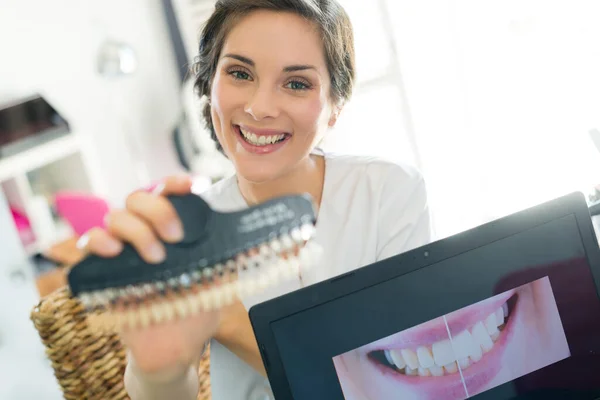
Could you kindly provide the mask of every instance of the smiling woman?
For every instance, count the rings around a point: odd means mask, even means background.
[[[334,2],[323,2],[319,5],[309,1],[284,2],[256,0],[240,2],[223,2],[205,28],[197,66],[196,88],[201,96],[207,96],[210,101],[203,111],[211,135],[225,155],[233,162],[239,177],[252,183],[280,178],[298,167],[305,169],[310,167],[309,153],[322,140],[326,130],[334,125],[345,101],[350,98],[354,80],[354,51],[351,25],[341,7]],[[271,157],[256,157],[267,154]]]
[[[316,241],[323,250],[320,260],[312,270],[302,268],[287,281],[256,295],[240,297],[231,307],[168,321],[139,330],[122,331],[121,336],[129,351],[129,361],[124,382],[131,399],[194,399],[198,390],[197,363],[206,342],[210,341],[210,381],[213,399],[246,400],[252,395],[268,396],[269,388],[265,381],[265,371],[248,315],[248,309],[253,305],[422,245],[430,241],[430,222],[424,181],[419,171],[410,166],[365,156],[333,154],[322,151],[318,145],[336,122],[352,93],[355,79],[354,43],[352,26],[344,9],[334,0],[219,0],[201,35],[195,72],[197,93],[207,99],[202,114],[213,139],[235,168],[235,174],[218,182],[200,195],[217,211],[236,211],[283,195],[309,194],[317,210]],[[158,263],[165,258],[162,242],[182,240],[181,219],[190,217],[176,214],[164,195],[188,193],[191,186],[189,179],[171,178],[156,193],[136,192],[128,198],[126,210],[110,212],[106,231],[97,230],[88,234],[87,249],[106,258],[118,255],[124,242],[131,242],[145,260]],[[239,277],[248,272],[240,269]]]

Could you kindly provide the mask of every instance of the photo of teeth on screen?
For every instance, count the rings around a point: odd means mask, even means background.
[[[466,399],[565,359],[571,355],[549,278],[545,277],[497,295],[334,357],[333,362],[345,399],[350,400],[377,400],[381,399],[426,400],[440,399],[457,400]]]

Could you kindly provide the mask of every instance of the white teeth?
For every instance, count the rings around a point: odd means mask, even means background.
[[[400,352],[396,350],[391,350],[389,353],[390,357],[392,360],[391,364],[395,365],[398,369],[402,369],[406,367],[406,364],[403,357],[402,356],[401,352]]]
[[[458,360],[458,364],[462,370],[466,369],[471,365],[470,360],[468,357],[467,358],[463,358]]]
[[[401,352],[402,357],[410,369],[414,369],[416,370],[419,366],[419,364],[417,356],[413,350],[407,349],[402,349]]]
[[[385,349],[387,350],[384,350],[384,354],[388,363],[391,365],[395,365],[398,366],[399,369],[401,369],[404,367],[399,367],[398,365],[392,357],[391,354],[391,352],[392,350]]]
[[[404,370],[405,375],[426,377],[430,375],[434,377],[457,373],[460,369],[465,369],[480,361],[484,354],[492,350],[495,341],[500,337],[501,333],[498,328],[505,325],[505,304],[490,314],[482,321],[477,322],[471,329],[464,330],[458,334],[452,336],[452,340],[448,339],[437,341],[430,346],[419,346],[416,350],[410,349],[393,349],[385,350],[385,356],[389,364],[400,370]]]
[[[504,315],[503,308],[501,307],[497,309],[497,310],[495,313],[497,326],[500,326],[504,324]]]
[[[449,373],[450,374],[458,372],[458,367],[456,362],[452,362],[452,363],[445,365],[444,368],[445,372]]]
[[[505,318],[508,316],[508,307],[507,303],[504,303],[502,306],[503,314]]]
[[[491,350],[493,346],[493,342],[488,333],[482,322],[478,322],[473,329],[472,334],[475,340],[481,347],[486,353]]]
[[[429,368],[433,366],[434,364],[434,360],[430,351],[427,347],[422,346],[417,349],[417,355],[420,366],[424,368]]]
[[[453,338],[452,343],[454,348],[455,354],[456,359],[466,358],[470,356],[475,352],[475,343],[469,331],[465,330]]]
[[[448,364],[456,360],[455,358],[451,343],[449,339],[446,339],[441,341],[434,343],[432,347],[432,351],[436,365],[441,366]]]
[[[488,333],[491,336],[497,333],[498,333],[498,331],[497,326],[498,328],[496,317],[496,312],[492,313],[486,318],[485,322],[485,326]]]
[[[434,365],[429,369],[432,375],[435,376],[443,376],[444,374],[443,368],[436,365]]]
[[[483,353],[481,346],[479,345],[472,339],[473,341],[472,352],[470,355],[470,357],[473,362],[477,362],[481,360]]]
[[[279,141],[285,137],[285,134],[273,135],[266,136],[264,135],[257,135],[254,133],[246,131],[240,127],[240,131],[245,139],[250,143],[257,146],[262,146],[275,143]]]

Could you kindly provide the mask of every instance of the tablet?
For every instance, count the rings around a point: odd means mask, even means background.
[[[581,193],[573,193],[447,238],[256,305],[250,309],[250,317],[275,399],[314,400],[450,399],[600,399],[600,252],[585,199]]]

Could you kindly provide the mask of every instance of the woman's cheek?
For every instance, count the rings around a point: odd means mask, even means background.
[[[316,136],[325,131],[330,117],[327,112],[327,107],[317,96],[302,99],[298,99],[290,105],[288,114],[293,117],[296,132],[302,132],[307,134],[307,139],[313,141]]]

